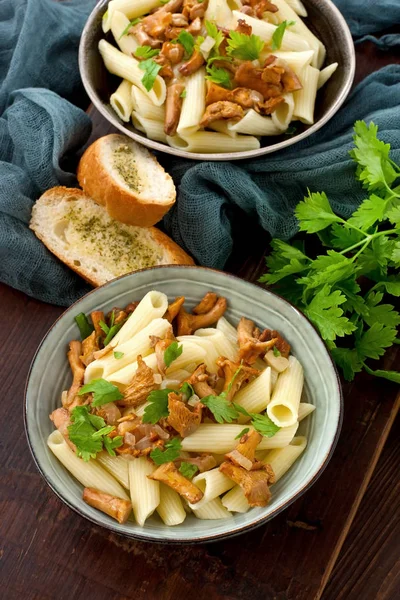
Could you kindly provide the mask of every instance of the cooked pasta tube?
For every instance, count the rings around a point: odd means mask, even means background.
[[[184,342],[182,345],[183,349],[182,354],[176,359],[171,363],[170,367],[168,367],[167,372],[168,377],[174,377],[174,373],[181,370],[194,363],[196,366],[205,361],[206,355],[206,350],[198,345],[191,342]]]
[[[129,481],[128,464],[128,460],[121,456],[110,456],[106,451],[102,451],[97,455],[96,459],[104,469],[105,469],[125,488],[129,490]]]
[[[156,141],[167,142],[167,137],[164,131],[164,125],[162,121],[149,119],[143,116],[139,112],[133,111],[131,115],[133,125],[140,131],[146,134],[148,138]]]
[[[247,135],[238,135],[233,138],[221,133],[204,131],[198,131],[190,135],[186,135],[167,136],[168,144],[176,149],[180,149],[191,152],[208,153],[212,153],[225,152],[228,148],[230,152],[234,152],[258,149],[260,148],[260,141],[255,137]]]
[[[129,364],[125,367],[114,372],[104,377],[106,379],[121,389],[124,389],[130,382],[138,367],[137,360]],[[153,371],[157,372],[157,359],[154,353],[147,356],[143,357],[143,360],[147,366],[149,366]]]
[[[158,74],[151,90],[147,91],[142,82],[144,73],[139,67],[139,61],[133,58],[128,56],[107,42],[103,38],[99,43],[99,51],[103,59],[106,69],[111,73],[129,81],[134,84],[147,94],[154,104],[161,105],[164,103],[166,96],[166,85],[164,80]]]
[[[204,350],[204,361],[207,367],[207,370],[211,373],[216,373],[218,369],[216,362],[219,356],[219,354],[215,346],[212,341],[208,338],[195,335],[187,335],[183,336],[178,336],[177,340],[184,343],[188,344],[193,344]]]
[[[232,512],[236,512],[243,513],[247,512],[250,508],[249,504],[242,489],[239,485],[235,485],[229,492],[222,497],[221,501],[223,506],[228,510]]]
[[[189,136],[199,129],[199,124],[205,110],[206,83],[205,74],[205,68],[200,68],[186,79],[186,86],[185,84],[186,95],[182,103],[182,107],[177,130],[178,136]]]
[[[147,94],[143,93],[139,88],[132,84],[131,93],[132,95],[133,109],[137,113],[146,118],[164,123],[165,114],[165,110],[164,106],[157,106],[152,103]]]
[[[183,522],[186,517],[186,512],[183,506],[182,501],[178,493],[165,484],[160,483],[160,502],[157,508],[157,512],[165,524],[169,526],[174,526]]]
[[[237,137],[237,133],[236,131],[232,131],[229,127],[233,122],[228,120],[218,120],[211,123],[208,128],[220,133],[227,135],[233,138]]]
[[[147,518],[153,514],[160,502],[160,482],[149,479],[147,475],[151,475],[156,468],[145,456],[129,461],[129,474],[130,490],[133,512],[138,525],[143,526]]]
[[[294,21],[294,23],[291,27],[291,31],[292,31],[307,41],[307,42],[312,50],[316,51],[311,63],[315,67],[320,68],[324,62],[326,54],[326,50],[323,44],[310,30],[294,10],[289,6],[285,0],[276,0],[275,4],[279,10],[276,14],[280,22],[285,21]]]
[[[290,93],[283,96],[284,100],[276,109],[271,115],[271,119],[275,127],[280,130],[280,133],[287,130],[292,120],[294,109],[294,101],[293,94]]]
[[[203,337],[211,341],[215,348],[218,356],[223,356],[233,361],[237,358],[238,350],[237,344],[232,342],[219,330],[215,328],[203,328],[195,331],[195,336]]]
[[[150,291],[145,295],[136,308],[116,335],[114,336],[113,341],[116,344],[121,344],[125,342],[141,331],[145,327],[154,319],[163,317],[168,307],[168,299],[165,293],[157,291]]]
[[[244,408],[249,412],[256,413],[264,412],[270,401],[271,377],[271,370],[269,366],[261,374],[248,384],[241,388],[234,396],[234,402]],[[239,420],[243,423],[248,422],[249,417],[242,415]]]
[[[278,379],[279,373],[275,369],[271,368],[271,394],[274,389],[277,381]]]
[[[295,103],[293,114],[293,118],[307,124],[314,124],[314,111],[319,75],[319,70],[311,66],[305,66],[300,75],[300,78],[303,88],[293,93],[293,96]]]
[[[237,344],[238,335],[237,334],[237,330],[225,317],[221,317],[218,321],[216,325],[217,330],[220,330],[228,339],[232,344]]]
[[[317,89],[318,90],[327,82],[336,70],[338,66],[338,62],[336,62],[329,65],[320,71],[318,78]]]
[[[314,51],[310,50],[295,52],[277,50],[272,52],[273,55],[285,61],[288,65],[288,66],[294,70],[296,74],[301,71],[304,66],[311,64],[311,61],[314,55]],[[266,57],[272,53],[269,49],[268,52],[264,52],[261,54],[261,58]]]
[[[289,356],[289,367],[280,374],[274,388],[271,400],[267,408],[267,413],[270,419],[279,427],[288,427],[296,423],[298,419],[298,413],[304,378],[303,369],[300,363],[294,356]]]
[[[276,26],[271,23],[254,18],[239,11],[234,10],[233,13],[235,27],[239,20],[243,20],[252,27],[252,33],[258,36],[267,43],[270,43],[273,35],[276,30]],[[290,30],[286,29],[284,33],[281,45],[281,50],[290,51],[301,51],[310,50],[310,45],[303,37],[295,33]]]
[[[108,8],[103,17],[102,27],[105,33],[110,30],[113,17],[115,11],[119,11],[125,14],[128,19],[132,20],[137,17],[144,15],[161,5],[160,0],[111,0],[108,5]]]
[[[304,5],[301,1],[302,0],[286,0],[286,2],[293,10],[296,14],[303,17],[307,17],[308,14],[306,9]]]
[[[193,509],[193,514],[199,519],[212,520],[228,518],[232,516],[230,512],[222,505],[220,498],[215,498],[209,502],[198,509]]]
[[[132,84],[129,81],[123,80],[117,89],[110,97],[110,103],[112,107],[122,121],[129,123],[133,109],[133,105],[131,93]]]
[[[231,479],[219,471],[218,467],[202,473],[201,473],[193,478],[193,482],[203,493],[203,498],[195,504],[189,503],[189,505],[192,510],[196,510],[202,507],[209,502],[232,488],[235,484]]]
[[[221,27],[229,28],[229,26],[232,20],[232,12],[228,5],[228,2],[225,0],[209,0],[207,8],[205,15],[205,19],[209,21],[213,21]]]
[[[243,430],[243,424],[213,424],[205,423],[200,425],[196,431],[182,440],[182,450],[190,452],[206,452],[220,454],[225,454],[234,448],[238,443],[237,437]],[[263,437],[257,449],[262,450],[279,447],[283,447],[289,444],[296,432],[298,427],[298,422],[289,427],[282,428],[271,438]],[[250,426],[250,430],[254,429]]]
[[[111,22],[111,30],[115,40],[121,51],[128,56],[132,56],[135,52],[138,46],[139,45],[134,36],[130,34],[129,35],[125,34],[130,23],[130,21],[125,14],[119,11],[114,11]]]
[[[309,415],[315,410],[316,406],[309,403],[301,402],[300,402],[299,406],[298,417],[299,422],[301,421]]]
[[[258,136],[272,136],[282,134],[282,129],[277,127],[274,123],[271,117],[262,116],[252,109],[250,109],[240,121],[228,124],[227,128],[238,133],[247,134]]]
[[[307,445],[307,439],[303,436],[299,436],[293,438],[289,445],[284,448],[274,449],[268,452],[266,456],[262,462],[265,464],[270,464],[275,475],[275,483],[288,471],[305,449]]]
[[[123,355],[120,359],[115,359],[114,352],[110,352],[103,357],[96,360],[89,364],[85,371],[85,382],[89,382],[95,379],[106,378],[111,374],[136,361],[138,355],[146,356],[152,352],[151,341],[150,336],[164,337],[170,328],[170,324],[166,319],[158,318],[152,321],[138,333],[133,336],[132,338],[121,344],[113,345],[113,350],[119,352]]]
[[[129,497],[118,481],[113,476],[100,466],[96,460],[92,459],[87,462],[78,457],[75,453],[68,445],[61,433],[57,429],[49,435],[47,441],[48,447],[68,471],[85,487],[93,488],[121,499],[129,500]]]

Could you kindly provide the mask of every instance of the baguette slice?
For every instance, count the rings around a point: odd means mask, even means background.
[[[95,287],[101,285],[112,279],[139,269],[160,265],[175,264],[194,265],[193,260],[174,242],[166,235],[154,227],[146,228],[125,225],[112,219],[103,207],[98,205],[81,190],[62,187],[56,187],[47,191],[38,199],[33,208],[30,227],[51,252]]]
[[[168,211],[175,202],[176,192],[173,181],[150,152],[126,136],[118,134],[110,134],[95,141],[84,153],[79,163],[77,175],[79,183],[83,190],[94,200],[105,207],[111,217],[126,224],[144,227],[149,227],[157,223]]]

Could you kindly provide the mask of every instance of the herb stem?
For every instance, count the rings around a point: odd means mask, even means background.
[[[340,251],[339,254],[345,254],[360,246],[361,246],[367,242],[368,242],[367,246],[368,245],[370,241],[383,235],[389,235],[395,233],[399,232],[398,231],[397,229],[393,229],[389,230],[386,230],[371,234],[364,234],[366,235],[366,239],[364,239],[359,242],[358,242],[344,250]],[[358,256],[358,252],[356,256]]]
[[[349,222],[341,218],[340,217],[340,222],[346,226],[351,228],[351,229],[355,230],[366,237],[369,235],[357,227],[353,225]]]

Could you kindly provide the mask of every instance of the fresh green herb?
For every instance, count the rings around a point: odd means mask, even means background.
[[[111,316],[110,325],[109,327],[104,321],[99,321],[99,325],[102,330],[106,335],[106,336],[103,343],[104,343],[104,347],[108,345],[108,344],[118,332],[121,328],[123,323],[114,324],[113,325],[115,316],[114,311],[113,311]]]
[[[281,356],[281,352],[279,350],[275,345],[273,348],[273,353],[275,357],[279,357]]]
[[[268,273],[259,280],[265,283],[277,285],[277,291],[303,311],[318,329],[348,381],[364,368],[370,374],[397,382],[400,376],[398,372],[372,369],[365,361],[379,359],[392,344],[397,343],[397,328],[400,323],[400,315],[392,304],[383,302],[385,293],[400,297],[400,282],[396,272],[400,263],[400,186],[394,187],[400,175],[400,168],[389,157],[390,146],[377,138],[377,127],[371,122],[369,126],[359,120],[355,125],[355,148],[350,153],[357,165],[356,177],[370,194],[347,221],[335,214],[325,193],[310,193],[295,208],[300,230],[309,234],[316,233],[325,248],[325,253],[312,258],[306,254],[304,246],[295,241],[291,244],[278,240],[271,241],[272,251],[267,258]],[[359,281],[364,285],[362,290]]]
[[[167,368],[170,366],[173,361],[174,361],[182,354],[183,350],[182,344],[180,345],[179,346],[178,342],[174,341],[168,346],[164,352],[164,361]]]
[[[234,409],[239,413],[251,418],[250,425],[257,431],[262,435],[268,437],[273,437],[280,429],[280,427],[276,426],[266,414],[250,413],[240,405],[233,403]]]
[[[96,407],[101,406],[110,402],[121,400],[123,398],[123,394],[119,390],[117,386],[104,379],[95,379],[83,386],[78,393],[79,396],[89,393],[93,393],[93,399],[92,406]]]
[[[216,54],[218,55],[213,55],[207,59],[207,65],[210,66],[213,62],[217,61],[232,62],[233,60],[232,58],[228,56],[224,56],[220,55]]]
[[[159,465],[176,460],[180,456],[181,446],[181,441],[177,438],[173,438],[165,443],[165,449],[163,452],[160,448],[156,448],[150,452],[150,456],[156,465]]]
[[[120,39],[126,35],[127,35],[129,31],[134,25],[138,24],[141,20],[140,18],[136,18],[129,22],[129,23],[123,31],[119,38]]]
[[[148,406],[146,406],[142,419],[143,423],[150,423],[154,424],[158,422],[161,418],[169,416],[168,405],[168,394],[174,391],[174,390],[166,388],[162,390],[155,390],[151,392],[147,398]]]
[[[243,429],[234,439],[241,439],[242,436],[246,434],[250,431],[249,427],[247,427]]]
[[[294,25],[296,21],[288,20],[290,21],[284,20],[286,21],[281,22],[276,28],[274,33],[272,37],[271,49],[274,51],[274,50],[278,50],[281,46],[283,38],[286,28]]]
[[[206,75],[206,79],[224,87],[229,89],[232,87],[230,73],[226,69],[218,67],[214,65],[208,66],[207,64],[206,70],[209,75]]]
[[[145,45],[141,46],[138,46],[134,53],[137,58],[149,59],[159,54],[161,50],[157,49],[153,49],[149,46]]]
[[[108,18],[108,8],[103,15],[102,19],[105,20]]]
[[[185,88],[181,93],[180,96],[182,98],[186,98],[187,92]]]
[[[94,327],[90,324],[88,319],[86,315],[83,313],[79,313],[79,314],[75,316],[75,320],[79,329],[81,337],[82,340],[86,339],[94,331]]]
[[[191,34],[185,30],[182,30],[177,37],[177,38],[172,41],[172,43],[180,43],[184,48],[186,54],[189,58],[193,53],[193,52],[195,44],[195,39],[192,34]]]
[[[159,0],[162,5],[163,5],[167,4],[170,0]]]
[[[224,34],[219,30],[217,26],[214,22],[209,21],[205,20],[205,25],[207,32],[208,36],[212,37],[215,41],[215,43],[212,49],[213,52],[217,52],[220,45],[224,39]]]
[[[202,399],[201,401],[211,412],[218,423],[232,423],[232,421],[238,418],[238,414],[230,401],[226,399],[226,394],[222,393],[221,395],[217,396],[210,395]]]
[[[115,359],[119,360],[123,358],[124,354],[123,352],[115,351],[113,354]]]
[[[98,452],[105,448],[111,456],[115,456],[114,449],[123,443],[121,435],[112,439],[108,437],[108,434],[115,430],[115,426],[107,426],[104,419],[96,415],[92,415],[89,411],[89,407],[85,405],[83,406],[76,406],[71,413],[71,419],[72,423],[68,427],[68,435],[71,442],[75,444],[77,453],[84,461],[88,461],[92,458],[95,458]]]
[[[146,90],[149,91],[152,89],[157,76],[159,71],[161,70],[162,66],[158,64],[151,58],[141,61],[138,65],[140,69],[144,71],[145,73],[141,81]]]
[[[227,50],[227,54],[235,58],[252,61],[258,59],[261,51],[264,47],[264,41],[259,36],[252,34],[248,35],[234,31],[230,31],[227,41],[228,45]]]
[[[179,393],[184,395],[186,399],[186,400],[195,394],[193,387],[187,382],[184,382],[181,387],[179,391]]]
[[[180,467],[179,470],[183,476],[187,478],[188,479],[192,479],[193,477],[197,472],[199,470],[197,466],[191,463],[183,462],[182,462]]]

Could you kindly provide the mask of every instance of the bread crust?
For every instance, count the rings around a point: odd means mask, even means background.
[[[112,143],[116,141],[125,142],[130,146],[133,141],[120,134],[110,134],[95,141],[85,152],[79,162],[77,173],[78,182],[85,192],[95,201],[105,207],[111,217],[126,224],[147,227],[153,226],[162,219],[175,202],[176,193],[172,193],[167,203],[158,203],[156,198],[151,202],[142,198],[132,190],[128,191],[115,180],[110,172],[110,168],[105,165],[102,156],[102,144]],[[173,184],[172,179],[161,166],[152,154],[148,152],[148,159],[156,163],[158,167]]]
[[[36,204],[45,202],[48,197],[54,201],[55,196],[59,196],[60,201],[73,202],[77,197],[80,199],[89,199],[87,194],[83,191],[77,188],[68,188],[60,186],[47,190],[37,201],[33,207],[32,211],[32,215],[29,227],[48,249],[54,255],[91,285],[97,287],[106,283],[93,277],[93,273],[85,268],[83,264],[79,265],[74,264],[74,260],[69,258],[65,252],[60,251],[42,231],[38,222],[39,218],[36,214]],[[183,249],[164,233],[154,227],[150,227],[148,230],[156,244],[160,246],[163,250],[164,256],[167,255],[168,264],[195,265],[194,261]]]

